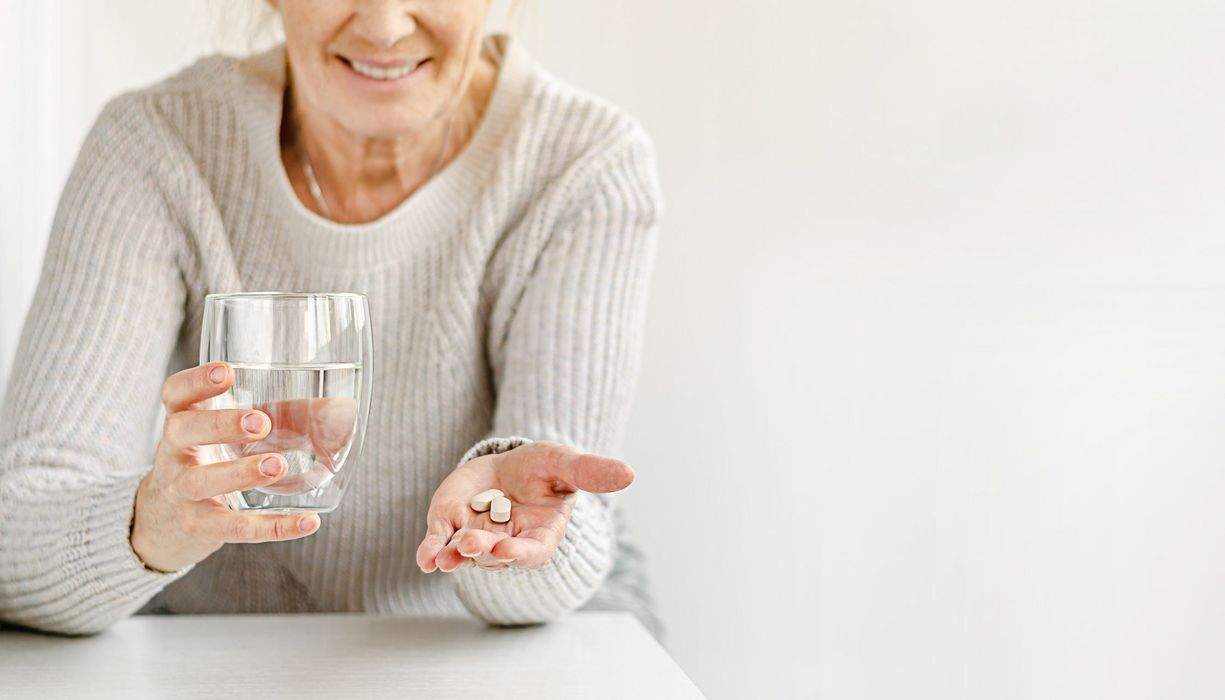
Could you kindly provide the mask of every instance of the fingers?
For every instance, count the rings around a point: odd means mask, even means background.
[[[431,573],[439,568],[438,567],[436,560],[441,551],[447,544],[447,538],[439,535],[428,535],[419,546],[416,558],[417,564],[424,573]]]
[[[448,539],[433,540],[429,548],[425,544],[431,541],[431,536],[427,536],[426,540],[418,550],[418,564],[426,574],[438,569],[445,573],[476,563],[485,567],[501,567],[505,562],[498,562],[490,553],[493,547],[501,540],[510,536],[506,533],[489,531],[477,528],[461,528]]]
[[[630,485],[635,477],[633,470],[623,461],[592,454],[581,453],[569,447],[553,443],[534,443],[528,447],[540,446],[539,451],[547,452],[543,459],[548,476],[564,482],[575,488],[594,493],[608,493],[622,490]],[[540,459],[541,457],[532,453],[538,450],[525,451],[521,459]],[[509,457],[519,451],[514,450],[501,456]]]
[[[507,533],[490,531],[477,528],[460,528],[436,557],[437,568],[444,572],[450,572],[462,567],[474,564],[487,568],[503,568],[508,562],[498,562],[490,552],[498,542],[509,537]]]
[[[424,573],[430,573],[438,568],[436,561],[438,555],[451,539],[454,529],[446,518],[431,514],[429,517],[427,535],[419,546],[416,559],[419,567]]]
[[[175,483],[180,495],[190,500],[202,500],[232,492],[269,485],[279,480],[285,471],[286,465],[284,458],[278,454],[260,454],[236,460],[189,467],[182,472]]]
[[[208,508],[190,521],[192,534],[216,541],[232,543],[252,543],[291,540],[307,536],[316,531],[320,524],[319,514],[300,514],[243,513],[221,509]]]
[[[440,551],[436,558],[436,563],[438,570],[448,573],[462,567],[471,566],[474,562],[458,553],[459,540],[463,537],[453,537]]]
[[[465,528],[460,530],[452,540],[455,545],[456,552],[463,557],[470,558],[475,558],[482,554],[489,553],[498,542],[508,537],[507,533],[471,528]]]
[[[178,449],[185,449],[202,445],[248,442],[262,438],[271,429],[271,421],[263,411],[238,409],[203,409],[199,410],[181,410],[167,416],[163,439],[169,445]]]
[[[475,528],[463,528],[456,532],[450,540],[439,543],[431,561],[423,562],[421,556],[424,546],[419,551],[418,564],[427,573],[437,570],[447,573],[475,564],[484,568],[503,568],[510,565],[519,568],[536,568],[545,564],[555,551],[560,538],[556,533],[543,529],[527,531],[517,536]]]
[[[489,553],[496,559],[502,562],[510,563],[519,568],[536,568],[544,565],[549,559],[556,548],[557,544],[546,541],[536,534],[521,533],[519,536],[506,538],[496,543]]]
[[[181,371],[164,380],[162,391],[162,400],[168,414],[191,407],[196,403],[221,394],[228,390],[233,380],[232,370],[228,363],[220,362],[214,362]]]
[[[506,533],[480,529],[464,528],[456,533],[451,542],[439,555],[439,568],[445,572],[471,563],[486,569],[504,569],[509,562],[499,562],[490,552],[499,541],[511,536]]]
[[[333,453],[338,451],[352,440],[358,403],[349,397],[327,397],[325,398],[294,399],[264,403],[252,407],[263,411],[271,418],[278,429],[295,435],[308,436],[320,452]]]
[[[484,530],[474,530],[462,529],[455,535],[456,545],[456,552],[482,569],[493,570],[505,569],[514,560],[498,560],[491,552],[498,542],[511,536],[502,532],[492,532]]]

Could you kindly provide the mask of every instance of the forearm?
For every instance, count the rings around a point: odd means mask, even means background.
[[[0,489],[0,615],[6,621],[46,631],[68,634],[94,634],[129,616],[166,585],[188,572],[189,568],[167,575],[146,568],[132,551],[128,539],[136,488],[143,474],[135,473],[78,481],[79,474],[46,466],[4,470]]]
[[[174,577],[146,570],[131,550],[128,539],[137,485],[149,467],[141,465],[155,422],[157,399],[169,357],[181,329],[186,288],[178,263],[186,235],[170,203],[179,199],[159,170],[167,161],[157,121],[140,98],[120,98],[108,104],[88,136],[68,180],[53,223],[42,272],[18,346],[0,414],[0,616],[13,622],[54,632],[93,633],[132,612]]]
[[[521,294],[506,295],[505,308],[494,308],[489,359],[498,395],[493,435],[524,434],[604,457],[614,453],[627,418],[638,365],[648,283],[662,205],[651,142],[636,125],[625,132],[625,139],[590,162],[591,179],[573,188],[574,207],[559,218],[534,264]],[[561,543],[543,568],[490,570],[469,567],[456,570],[459,595],[467,607],[479,617],[499,625],[553,620],[585,604],[604,583],[616,558],[616,526],[611,498],[579,491]]]

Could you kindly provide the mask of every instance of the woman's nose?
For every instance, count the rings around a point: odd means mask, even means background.
[[[414,33],[417,27],[413,14],[416,3],[411,0],[362,0],[357,3],[356,11],[350,26],[352,31],[364,41],[379,49],[389,49],[395,46],[398,42]]]

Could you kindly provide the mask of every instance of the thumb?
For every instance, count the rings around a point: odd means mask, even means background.
[[[581,453],[569,448],[559,446],[550,448],[558,452],[553,463],[553,478],[564,482],[575,488],[594,493],[609,493],[619,491],[629,486],[635,478],[634,470],[623,461],[598,455]]]

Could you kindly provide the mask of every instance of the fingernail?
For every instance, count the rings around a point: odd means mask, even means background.
[[[509,559],[497,559],[498,562],[503,563],[510,563],[516,560],[513,558]]]
[[[275,456],[270,456],[260,461],[259,471],[266,476],[276,476],[282,471],[282,462],[280,458]]]
[[[226,375],[226,369],[222,366],[216,366],[209,371],[208,376],[213,383],[221,383],[224,379]]]
[[[312,532],[319,526],[319,517],[311,515],[300,520],[299,527],[302,532]]]
[[[246,430],[251,433],[257,434],[261,432],[265,426],[265,418],[261,412],[251,412],[244,416],[242,420],[242,427]]]

